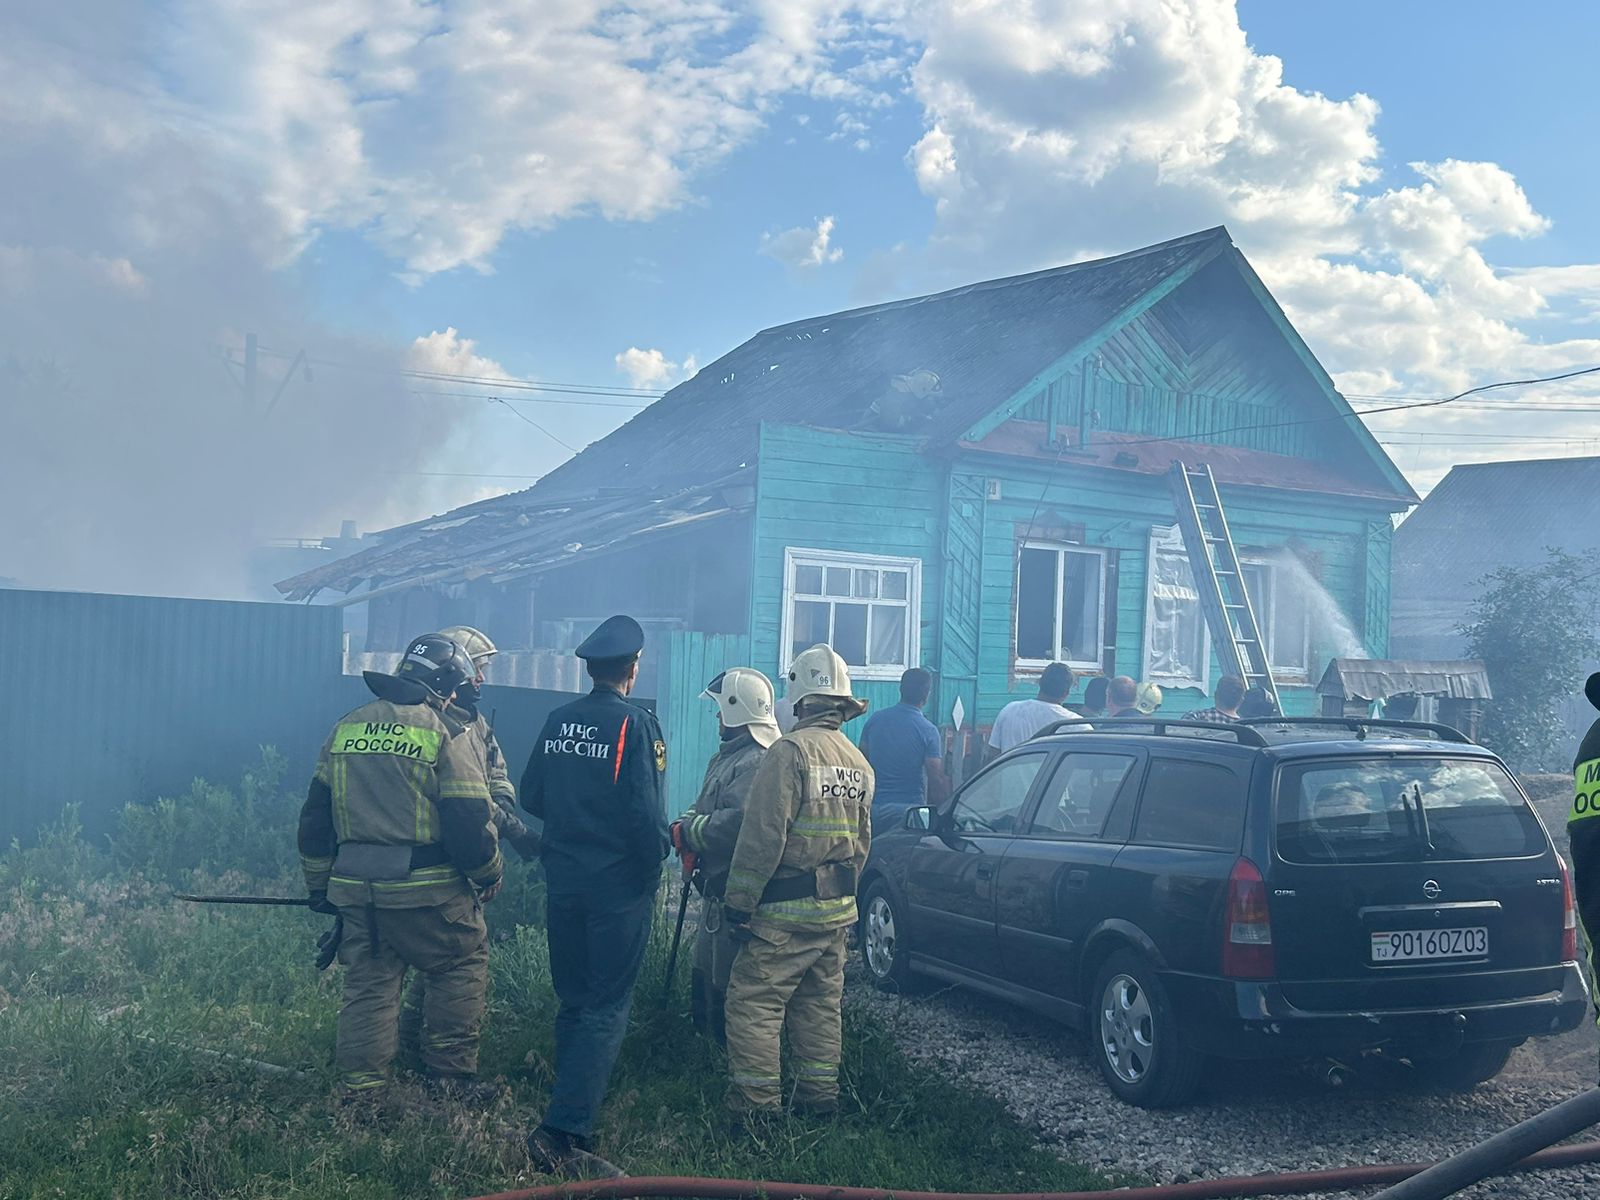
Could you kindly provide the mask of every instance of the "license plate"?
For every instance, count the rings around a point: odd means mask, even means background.
[[[1488,933],[1485,927],[1371,932],[1371,962],[1386,963],[1458,958],[1482,958],[1488,955]]]

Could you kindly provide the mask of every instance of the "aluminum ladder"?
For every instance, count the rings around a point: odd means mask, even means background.
[[[1281,713],[1281,705],[1257,619],[1254,612],[1213,474],[1208,464],[1193,469],[1180,461],[1173,461],[1170,475],[1178,522],[1208,628],[1226,672],[1241,676],[1248,686],[1261,686]]]

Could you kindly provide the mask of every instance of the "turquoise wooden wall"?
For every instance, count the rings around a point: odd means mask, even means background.
[[[709,760],[717,750],[720,742],[715,705],[700,695],[709,681],[728,667],[749,665],[750,639],[745,635],[720,635],[689,631],[672,631],[667,634],[658,677],[661,683],[655,706],[668,747],[666,782],[668,816],[673,819],[693,804],[699,792]]]
[[[943,573],[938,534],[945,503],[943,468],[919,453],[915,437],[831,431],[794,426],[766,424],[762,426],[752,553],[751,664],[774,679],[781,697],[788,655],[780,643],[786,546],[917,558],[922,561],[920,608],[921,655],[924,665],[934,665],[938,644],[937,622]],[[862,681],[855,690],[876,708],[898,702],[898,678],[887,681]],[[858,737],[860,720],[846,728]]]
[[[986,726],[1009,700],[1036,694],[1036,684],[1013,671],[1016,546],[1030,528],[1037,538],[1069,537],[1115,553],[1115,670],[1138,677],[1142,673],[1147,579],[1146,558],[1151,527],[1171,525],[1175,519],[1166,477],[1027,461],[969,451],[948,462],[927,458],[909,438],[768,425],[763,428],[754,536],[750,661],[777,680],[786,665],[780,641],[785,547],[808,547],[922,559],[921,658],[940,675],[940,691],[930,711],[945,726],[957,696],[972,723]],[[1384,503],[1223,487],[1223,496],[1238,545],[1270,552],[1289,547],[1308,562],[1374,656],[1386,648],[1390,521]],[[1331,637],[1313,635],[1310,674],[1303,684],[1282,687],[1286,711],[1305,715],[1316,711],[1315,685],[1335,646]],[[1162,712],[1176,715],[1211,702],[1199,689],[1168,690]],[[876,706],[895,703],[895,681],[867,681],[857,689]]]
[[[970,454],[956,469],[999,482],[1000,500],[985,501],[980,520],[983,536],[978,721],[987,724],[1008,701],[1037,693],[1033,681],[1014,677],[1012,644],[1017,545],[1032,523],[1033,536],[1049,540],[1065,535],[1115,554],[1115,668],[1118,674],[1141,675],[1146,604],[1148,539],[1152,527],[1173,525],[1175,518],[1166,478],[1063,466],[1048,474],[1044,465]],[[1387,515],[1369,503],[1222,487],[1222,492],[1236,544],[1270,551],[1291,545],[1302,558],[1320,564],[1320,579],[1374,655],[1385,649],[1377,630],[1387,629],[1387,538],[1374,538],[1373,528],[1389,529]],[[1311,651],[1312,675],[1304,685],[1280,688],[1287,712],[1310,715],[1316,709],[1314,690],[1322,664],[1335,652],[1331,637],[1313,635]],[[1162,712],[1175,715],[1211,703],[1199,689],[1167,690]],[[1375,541],[1383,545],[1380,553],[1368,548]]]

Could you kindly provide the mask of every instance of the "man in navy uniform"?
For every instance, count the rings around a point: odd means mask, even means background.
[[[544,822],[541,858],[547,882],[547,932],[552,982],[560,1004],[555,1026],[555,1079],[551,1100],[541,1125],[529,1138],[529,1156],[545,1173],[570,1176],[595,1169],[590,1138],[625,1032],[634,985],[647,947],[663,861],[670,846],[662,793],[667,750],[655,715],[627,699],[636,679],[644,632],[634,619],[621,615],[609,617],[576,650],[595,686],[589,695],[552,711],[539,735],[521,779],[521,804]]]

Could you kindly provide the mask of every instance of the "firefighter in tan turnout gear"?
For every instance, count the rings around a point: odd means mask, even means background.
[[[724,1005],[729,976],[739,945],[721,919],[721,905],[749,791],[766,750],[781,736],[774,717],[774,692],[771,682],[757,670],[736,666],[716,676],[701,695],[716,702],[722,743],[709,762],[697,801],[671,829],[673,843],[687,863],[693,862],[703,897],[691,978],[691,1015],[698,1031],[724,1043]]]
[[[838,1108],[841,1014],[847,930],[857,919],[855,891],[870,846],[873,773],[862,753],[840,732],[843,724],[866,711],[866,702],[853,698],[847,665],[828,645],[816,645],[797,656],[789,673],[787,697],[794,705],[796,726],[768,750],[752,783],[729,872],[722,918],[742,945],[730,974],[725,1013],[730,1076],[729,1104],[739,1120],[780,1112],[780,1035],[786,1034],[795,1075],[794,1108],[802,1113],[831,1113]]]
[[[439,631],[436,636],[456,642],[472,661],[475,676],[458,690],[446,710],[448,716],[464,726],[482,760],[492,802],[491,817],[502,846],[509,843],[526,862],[538,858],[540,836],[528,828],[516,811],[516,792],[508,773],[507,766],[490,721],[480,709],[481,692],[489,662],[499,650],[484,633],[473,627],[453,626]],[[400,1016],[399,1045],[409,1054],[419,1053],[423,1037],[427,974],[419,971],[412,974]]]
[[[493,1090],[474,1081],[487,980],[487,936],[479,902],[491,899],[501,883],[502,862],[490,816],[489,789],[478,744],[448,710],[452,697],[474,677],[472,661],[456,643],[435,634],[414,639],[393,676],[367,671],[365,679],[378,698],[341,718],[323,749],[299,820],[299,853],[314,909],[339,913],[344,924],[338,959],[347,970],[337,1035],[337,1061],[347,1099],[382,1093],[395,1052],[402,986],[408,967],[427,976],[423,1062],[431,1089],[450,1096],[483,1100]]]

